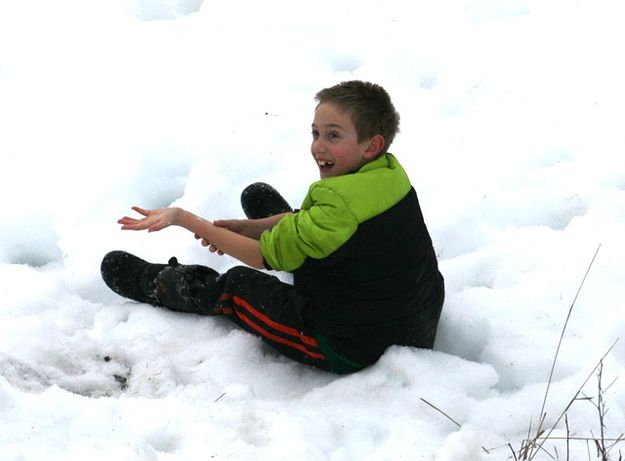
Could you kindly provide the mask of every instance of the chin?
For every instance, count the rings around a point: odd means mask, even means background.
[[[320,170],[319,173],[320,179],[323,179],[334,176],[333,175],[332,172],[328,171],[324,171]]]

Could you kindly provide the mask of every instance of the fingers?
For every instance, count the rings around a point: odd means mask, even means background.
[[[197,240],[201,240],[201,245],[205,247],[207,247],[211,244],[206,239],[202,237],[197,234],[194,234],[194,238]]]
[[[143,220],[139,220],[129,217],[125,216],[117,221],[117,223],[122,225],[122,230],[142,230],[148,228],[144,224]]]
[[[213,253],[217,252],[216,253],[221,256],[224,255],[224,252],[213,245],[211,245],[209,246],[209,250],[212,254]]]
[[[239,220],[229,219],[227,220],[217,220],[213,221],[213,224],[218,227],[224,228],[234,232],[239,232],[241,226],[239,222]]]
[[[216,246],[212,244],[207,240],[196,234],[194,234],[195,239],[200,240],[200,244],[204,247],[208,247],[208,250],[212,253],[216,253],[221,256],[224,255],[224,252],[216,247]]]
[[[132,209],[145,217],[139,219],[127,216],[124,216],[117,221],[117,223],[122,225],[121,230],[148,230],[148,232],[152,232],[160,230],[167,226],[164,225],[152,215],[152,210],[148,210],[134,205]]]
[[[132,206],[131,209],[146,217],[150,215],[150,210],[144,209],[140,207],[136,206]]]
[[[126,224],[122,225],[121,230],[146,230],[151,231],[150,226],[145,224],[146,223],[137,223],[135,224]]]
[[[194,238],[197,240],[201,240],[200,243],[203,247],[207,247],[210,245],[209,251],[215,251],[214,249],[215,247],[209,243],[206,239],[197,234],[194,234]]]
[[[124,216],[116,222],[123,225],[122,229],[126,228],[130,229],[129,225],[134,227],[140,224],[145,221],[145,218],[138,219],[127,216]],[[131,209],[146,217],[150,216],[150,210],[144,209],[134,205]]]
[[[141,222],[145,220],[145,218],[139,219],[134,218],[126,216],[125,216],[116,221],[120,224],[133,224]]]

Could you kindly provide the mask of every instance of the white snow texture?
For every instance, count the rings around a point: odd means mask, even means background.
[[[601,434],[597,410],[598,375],[592,371],[613,344],[603,363],[606,438],[617,438],[625,429],[625,337],[625,273],[625,72],[621,62],[625,31],[621,2],[597,0],[455,0],[402,2],[398,0],[294,1],[129,0],[0,0],[0,455],[1,461],[112,460],[403,460],[468,461],[513,459],[531,425],[535,431],[560,334],[582,279],[598,246],[602,245],[571,313],[546,401],[544,427],[556,427],[535,460],[565,458],[567,428],[560,415],[589,376],[581,397],[568,410],[570,434],[581,438]],[[318,174],[309,152],[315,92],[350,78],[373,81],[387,88],[401,116],[401,131],[391,148],[405,167],[416,187],[446,282],[447,294],[434,351],[392,346],[374,366],[351,376],[336,376],[292,362],[223,319],[179,314],[124,300],[107,289],[99,275],[100,258],[109,250],[122,249],[157,263],[176,255],[182,263],[209,265],[222,272],[238,262],[207,252],[188,232],[174,228],[155,233],[121,232],[115,221],[136,205],[145,207],[182,206],[209,219],[240,217],[239,193],[249,182],[271,182],[296,207]],[[570,441],[570,460],[588,460],[587,442]],[[613,460],[625,449],[623,442],[612,447]]]

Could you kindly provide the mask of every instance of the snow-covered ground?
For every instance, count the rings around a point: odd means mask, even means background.
[[[605,438],[618,437],[625,429],[625,80],[622,53],[625,16],[618,1],[586,0],[327,1],[99,0],[0,0],[0,460],[108,460],[505,460],[537,423],[559,337],[576,292],[597,248],[602,245],[569,319],[545,408],[549,429],[590,374],[582,393],[595,400],[576,400],[567,414],[571,437],[600,436],[595,365],[621,336],[604,360]],[[98,276],[101,257],[110,249],[124,249],[156,262],[176,255],[183,263],[203,263],[224,271],[236,261],[210,254],[183,230],[171,229],[153,234],[121,232],[115,220],[135,205],[154,207],[175,203],[210,218],[242,216],[237,198],[244,185],[260,180],[274,184],[296,206],[317,174],[308,150],[315,91],[354,78],[378,82],[388,89],[402,118],[402,130],[392,149],[407,169],[418,192],[448,286],[435,351],[392,347],[375,366],[355,375],[339,377],[292,363],[223,320],[167,312],[123,300],[108,290]],[[597,459],[584,441],[570,442],[571,460]],[[544,448],[565,460],[566,442],[553,439]],[[561,420],[552,436],[566,436],[566,423]],[[534,459],[552,459],[543,452]]]

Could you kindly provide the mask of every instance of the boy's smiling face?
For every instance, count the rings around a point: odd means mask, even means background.
[[[381,135],[377,135],[372,138],[358,142],[358,135],[352,122],[350,113],[341,110],[339,106],[331,103],[322,103],[317,106],[312,127],[312,139],[311,152],[319,169],[321,179],[342,175],[354,172],[367,162],[377,156],[383,145],[384,139]]]

